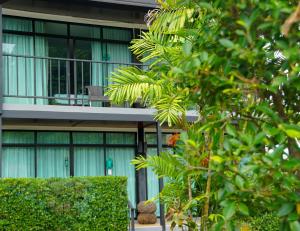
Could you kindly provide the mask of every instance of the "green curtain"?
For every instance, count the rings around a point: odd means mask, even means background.
[[[105,79],[105,83],[106,85],[111,84],[110,79],[112,71],[113,72],[118,68],[125,66],[129,66],[123,64],[128,64],[132,63],[132,58],[131,53],[129,49],[127,44],[107,43],[106,46],[106,56],[109,62],[112,62],[112,64],[107,64],[107,74]]]
[[[38,132],[37,135],[37,143],[40,144],[69,144],[70,142],[70,136],[69,138],[70,133],[68,132]]]
[[[4,56],[3,62],[4,74],[4,94],[8,95],[27,96],[47,96],[47,70],[45,60],[40,60],[36,61],[36,66],[34,70],[34,58],[14,57],[10,57]],[[4,34],[3,37],[3,54],[32,56],[34,55],[39,56],[47,56],[48,46],[45,38],[36,38],[36,45],[34,48],[34,41],[33,36],[26,35]],[[19,31],[25,31],[32,32],[32,26],[31,21],[9,18],[4,18],[3,23],[3,28],[8,30]],[[34,98],[23,98],[5,97],[4,101],[5,103],[24,104],[34,104]],[[37,104],[44,104],[48,101],[39,99],[41,100],[37,100]],[[36,72],[36,80],[34,77],[34,71]],[[36,81],[36,89],[34,86]],[[44,83],[44,87],[42,87],[42,83]],[[35,48],[36,55],[34,52]]]
[[[108,40],[122,41],[126,42],[130,42],[132,39],[132,31],[128,29],[113,28],[109,27],[105,27],[104,29],[103,27],[103,39]]]
[[[103,144],[103,133],[93,132],[74,132],[73,135],[73,143],[76,144]]]
[[[131,34],[130,30],[119,29],[113,28],[103,28],[103,38],[107,40],[114,40],[122,42],[120,43],[108,43],[92,42],[92,59],[96,61],[106,61],[114,63],[114,62],[119,63],[131,63],[132,58],[131,53],[128,47],[131,39]],[[111,76],[111,72],[122,65],[118,64],[102,63],[94,63],[92,66],[92,84],[98,86],[102,86],[106,87],[109,82],[109,77]],[[97,28],[94,28],[93,34],[97,34],[99,33]],[[129,43],[128,44],[121,43],[125,41]]]
[[[2,159],[2,177],[18,178],[19,177],[34,177],[35,173],[34,172],[34,150],[33,148],[21,147],[5,147],[3,148]]]
[[[93,86],[104,86],[103,70],[103,66],[105,66],[101,63],[92,63],[92,80],[88,82],[91,82]],[[91,44],[92,56],[92,60],[95,61],[103,61],[102,52],[102,46],[101,42],[97,41],[92,41]],[[94,27],[96,28],[91,28],[91,37],[94,38],[100,38],[100,32],[99,28],[98,28]]]
[[[2,154],[2,177],[34,177],[34,148],[30,147],[25,147],[19,146],[21,147],[3,147]],[[2,139],[3,144],[34,144],[34,134],[31,132],[22,132],[8,131],[4,131]]]
[[[75,147],[74,150],[74,175],[77,176],[103,176],[104,174],[104,148],[92,147]]]
[[[103,86],[105,85],[103,75],[104,75],[103,70],[104,64],[102,63],[92,63],[92,80],[91,82],[93,86]],[[95,61],[103,61],[102,56],[102,44],[99,42],[93,42],[91,43],[92,49],[92,60]]]
[[[106,136],[106,143],[109,144],[130,144],[135,145],[135,139],[136,133],[107,133]]]
[[[50,147],[41,147],[37,149],[37,177],[45,178],[54,177],[68,177],[70,173],[69,148],[59,147],[52,147],[48,146]]]
[[[132,203],[134,205],[136,204],[136,200],[135,196],[136,192],[135,181],[135,170],[134,166],[130,163],[133,158],[134,160],[135,154],[135,149],[133,148],[127,148],[122,147],[118,148],[107,148],[106,154],[106,158],[112,160],[113,162],[113,167],[112,171],[113,175],[118,176],[124,176],[128,177],[128,183],[127,188],[129,196],[129,199]]]
[[[48,70],[48,60],[46,59],[38,59],[35,61],[36,68],[35,66],[36,74],[36,96],[48,96],[48,84],[47,80]],[[35,41],[35,56],[42,57],[47,57],[49,56],[48,51],[48,42],[47,38],[39,36],[36,36]],[[45,31],[45,27],[44,22],[39,22],[39,21],[35,23],[35,27],[36,31],[40,33],[44,33]],[[48,99],[37,99],[35,104],[48,104]]]
[[[29,131],[5,131],[3,132],[2,143],[5,144],[34,144],[34,133]]]
[[[64,144],[68,145],[70,142],[70,136],[69,138],[70,133],[66,132],[37,132],[37,144],[49,144],[49,146],[43,147],[39,147],[37,150],[37,177],[47,178],[52,177],[68,177],[70,173],[69,147],[56,147],[50,145],[57,144]]]

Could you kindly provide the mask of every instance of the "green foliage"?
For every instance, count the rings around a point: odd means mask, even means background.
[[[245,221],[241,221],[240,224],[249,224],[251,228],[252,231],[279,231],[280,229],[280,221],[279,217],[275,215],[270,213],[265,213],[267,214],[263,214],[260,216],[256,216],[249,219]]]
[[[211,224],[211,230],[235,230],[239,216],[250,217],[255,215],[256,208],[264,208],[280,217],[281,230],[292,231],[300,229],[300,193],[300,176],[299,172],[300,160],[299,136],[300,132],[300,86],[299,25],[294,23],[286,36],[282,34],[281,27],[289,16],[296,10],[298,1],[274,0],[267,1],[251,0],[238,1],[202,0],[160,0],[161,7],[148,14],[148,32],[143,33],[139,39],[133,41],[132,50],[143,62],[151,63],[149,69],[137,75],[131,84],[150,83],[140,90],[124,89],[117,79],[128,74],[114,75],[112,81],[116,83],[108,92],[112,100],[124,100],[139,98],[148,106],[158,109],[156,119],[181,128],[184,132],[174,148],[175,156],[171,158],[168,153],[160,157],[136,160],[139,167],[150,167],[160,176],[168,176],[172,187],[166,187],[160,196],[170,212],[172,221],[179,226],[188,226],[190,230],[196,230],[199,224],[202,230],[207,230],[207,223]],[[192,107],[199,111],[199,119],[194,123],[188,123],[185,119],[185,112]],[[159,85],[159,94],[151,93],[155,84]],[[168,159],[178,161],[173,168]],[[201,224],[195,219],[191,215],[201,218]],[[173,189],[175,193],[167,191]]]
[[[38,179],[0,179],[0,229],[3,230],[107,230],[126,230],[128,226],[128,218],[126,181],[126,177],[76,177],[63,179],[62,178]]]

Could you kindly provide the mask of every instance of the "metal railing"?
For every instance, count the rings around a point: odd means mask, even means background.
[[[61,105],[74,105],[91,106],[87,89],[88,86],[100,86],[105,89],[109,84],[109,79],[113,71],[116,71],[117,68],[129,66],[137,66],[144,69],[146,66],[139,63],[128,63],[101,61],[78,59],[43,57],[22,55],[3,54],[3,81],[4,97],[5,101],[12,102],[30,104]],[[107,100],[98,99],[93,106],[108,106]]]
[[[131,201],[128,200],[128,207],[130,211],[130,217],[129,230],[131,231],[135,231],[135,209],[132,204]]]

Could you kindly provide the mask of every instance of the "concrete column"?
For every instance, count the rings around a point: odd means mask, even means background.
[[[137,204],[138,202],[147,200],[147,173],[146,169],[142,169],[137,171],[137,189],[138,187]],[[146,157],[146,150],[145,139],[144,126],[143,122],[138,122],[138,139],[137,156],[142,156]]]

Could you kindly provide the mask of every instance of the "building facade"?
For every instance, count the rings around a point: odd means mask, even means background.
[[[104,95],[105,89],[110,83],[109,78],[116,68],[135,65],[144,68],[129,50],[130,41],[138,36],[145,28],[144,17],[147,11],[155,7],[155,0],[101,0],[95,1],[81,0],[75,1],[19,0],[1,1],[1,30],[0,41],[2,45],[0,80],[0,177],[58,177],[119,175],[128,177],[128,187],[129,199],[135,206],[139,201],[151,198],[158,193],[162,185],[150,170],[136,171],[130,162],[136,155],[157,155],[163,148],[171,151],[166,142],[169,135],[176,130],[159,126],[153,119],[154,109],[132,107],[126,104],[113,106]],[[195,116],[188,113],[188,119],[193,120]]]

